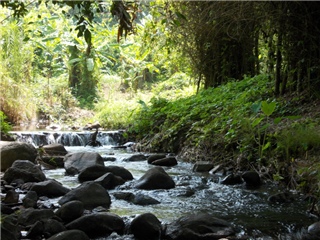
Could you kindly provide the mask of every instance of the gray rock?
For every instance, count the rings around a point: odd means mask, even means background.
[[[247,186],[250,187],[256,187],[260,186],[261,182],[260,181],[260,177],[258,173],[254,171],[248,171],[244,173],[243,172],[242,177],[246,183]]]
[[[27,238],[34,239],[41,239],[41,237],[43,233],[44,229],[44,225],[42,221],[36,221],[31,227],[28,232],[26,236]]]
[[[80,172],[78,176],[78,180],[81,182],[94,180],[102,176],[107,173],[112,173],[116,176],[118,176],[125,180],[125,181],[130,180],[134,179],[133,178],[132,174],[126,169],[122,167],[117,166],[113,166],[111,165],[106,167],[106,166],[95,165],[95,166],[88,167],[84,169]]]
[[[174,157],[167,157],[169,158],[165,158],[153,161],[152,164],[152,165],[163,166],[174,166],[178,164],[176,158]]]
[[[108,193],[100,184],[93,182],[86,182],[74,189],[69,192],[60,199],[58,203],[61,205],[74,200],[78,200],[82,202],[84,206],[85,209],[89,209],[90,210],[98,206],[103,206],[101,207],[109,208],[109,207],[111,203],[110,197]]]
[[[82,202],[77,200],[73,201],[71,201],[64,204],[54,213],[65,222],[70,222],[78,218],[82,215],[84,211],[84,207]]]
[[[66,228],[63,224],[56,220],[53,219],[49,219],[44,222],[44,228],[43,232],[48,233],[51,235],[53,235],[67,230]]]
[[[29,209],[25,209],[21,210],[21,212],[18,218],[18,223],[25,226],[34,224],[35,222],[52,218],[54,216],[54,212],[52,210],[48,209],[43,209],[39,210],[31,208],[27,208]]]
[[[192,170],[195,172],[209,172],[214,166],[214,164],[212,162],[208,161],[200,161],[195,163]]]
[[[39,182],[43,181],[47,178],[46,177],[40,168],[40,167],[31,162],[27,160],[16,160],[10,168],[8,168],[4,174],[3,179],[8,182],[11,182],[16,179],[21,179],[25,182]]]
[[[123,221],[122,218],[115,214],[106,212],[101,212],[103,213],[97,213],[83,216],[73,221],[66,225],[67,229],[76,229],[84,231],[90,238],[94,238],[105,237],[109,236],[112,232],[117,232],[118,234],[122,234],[124,230],[124,226],[125,226]]]
[[[123,160],[124,161],[128,161],[132,162],[137,161],[143,161],[147,160],[147,157],[145,155],[141,154],[135,154],[137,155],[133,155]]]
[[[47,181],[36,183],[32,186],[30,190],[33,191],[35,191],[38,195],[39,196],[56,197],[62,196],[69,192],[71,190],[65,187],[60,183],[55,180],[47,180]]]
[[[116,157],[102,157],[104,161],[109,161],[113,162],[116,161]]]
[[[151,169],[150,169],[136,182],[135,187],[139,189],[144,189],[148,190],[157,189],[170,189],[175,187],[175,183],[171,177],[165,172],[163,168],[159,167],[155,167]]]
[[[140,193],[134,194],[130,192],[117,192],[112,195],[117,199],[119,199],[127,201],[137,205],[143,205],[141,206],[150,205],[158,204],[161,203],[157,200],[151,197]]]
[[[70,239],[79,240],[90,240],[88,236],[82,231],[78,230],[66,230],[68,231],[61,232],[47,239],[48,240],[72,240]]]
[[[157,218],[156,216],[150,213],[146,213],[137,217],[131,222],[130,229],[136,239],[141,240],[157,240],[161,239],[161,232],[162,228],[161,223]]]
[[[320,222],[316,222],[314,223],[308,227],[308,233],[309,233],[316,236],[320,236]]]
[[[64,167],[64,156],[59,156],[53,155],[55,156],[43,156],[41,157],[42,161],[55,167],[62,168]]]
[[[285,203],[292,202],[293,198],[292,197],[289,193],[285,192],[281,192],[283,193],[280,193],[273,195],[268,198],[268,201],[275,203]]]
[[[174,221],[167,226],[165,237],[170,240],[178,240],[182,239],[187,240],[193,240],[214,239],[218,239],[227,237],[236,234],[231,224],[223,220],[214,217],[208,214],[204,213],[205,214],[197,214],[184,216]]]
[[[90,152],[77,152],[75,153],[70,153],[66,155],[65,154],[64,164],[67,174],[71,174],[72,175],[77,174],[81,171],[91,166],[97,165],[104,166],[104,162],[102,158],[98,153]]]
[[[166,158],[166,155],[164,154],[153,154],[155,155],[150,155],[147,160],[148,163],[151,164],[153,163],[151,162],[153,162],[160,159]]]
[[[126,181],[121,178],[122,177],[116,176],[112,173],[106,173],[94,181],[98,183],[106,189],[113,189],[117,186],[124,184],[125,182]]]
[[[26,208],[36,208],[38,199],[38,196],[36,192],[34,191],[28,191],[24,198],[22,199],[23,205]]]
[[[9,190],[6,194],[5,199],[2,201],[7,204],[11,204],[18,203],[19,201],[19,193],[18,193],[13,189],[11,190]]]
[[[54,143],[52,144],[51,144],[43,146],[44,151],[49,155],[65,156],[68,153],[65,148],[62,144]]]
[[[241,177],[239,175],[235,175],[231,174],[227,176],[221,181],[221,184],[230,185],[241,184],[242,182]]]
[[[0,141],[1,162],[1,171],[4,171],[11,167],[16,160],[28,160],[34,163],[35,163],[38,153],[35,147],[31,144],[23,142],[14,142]]]
[[[16,140],[12,137],[12,136],[1,131],[1,139],[0,137],[1,141],[8,141],[12,142]]]

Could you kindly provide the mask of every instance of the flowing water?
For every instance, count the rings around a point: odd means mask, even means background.
[[[164,167],[165,171],[175,180],[176,188],[168,190],[139,190],[130,188],[132,183],[128,182],[114,190],[108,191],[112,200],[110,211],[130,220],[136,215],[149,212],[153,213],[164,223],[168,223],[184,215],[205,212],[232,223],[238,231],[239,236],[243,235],[253,239],[286,239],[287,234],[294,234],[306,228],[317,220],[309,218],[307,211],[310,207],[309,203],[302,201],[303,196],[294,193],[294,199],[291,203],[278,204],[272,203],[267,200],[270,195],[284,191],[278,187],[268,184],[264,184],[258,189],[254,190],[246,189],[245,184],[231,186],[219,184],[221,176],[212,175],[207,173],[198,173],[192,172],[192,164],[179,161],[178,165],[173,167]],[[68,152],[77,152],[82,151],[99,153],[103,157],[115,157],[115,161],[105,161],[105,165],[115,165],[124,167],[131,172],[135,180],[140,178],[146,171],[155,166],[149,165],[146,161],[136,162],[128,162],[122,160],[134,154],[127,149],[118,150],[113,148],[124,142],[121,132],[116,131],[112,132],[100,132],[97,138],[104,146],[95,148],[83,146],[90,138],[90,132],[13,132],[18,136],[18,140],[32,143],[37,146],[41,144],[62,143]],[[161,204],[145,206],[135,205],[123,200],[116,200],[111,194],[118,191],[123,191],[135,193],[142,193],[158,200]],[[65,169],[55,169],[53,170],[44,170],[47,177],[56,179],[67,187],[74,188],[81,184],[77,180],[77,176],[65,176]],[[49,199],[48,203],[56,203],[59,199]]]

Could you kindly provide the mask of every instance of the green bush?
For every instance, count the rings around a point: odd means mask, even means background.
[[[7,134],[8,132],[12,130],[12,126],[5,121],[7,118],[2,111],[0,111],[0,115],[1,127],[1,131]]]

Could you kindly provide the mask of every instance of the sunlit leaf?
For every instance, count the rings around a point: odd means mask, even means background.
[[[89,58],[86,60],[87,64],[88,71],[91,71],[89,72],[93,71],[94,67],[94,62],[93,58]]]
[[[265,115],[270,116],[273,112],[275,108],[276,104],[275,102],[271,102],[269,105],[266,101],[263,101],[262,104],[261,108]]]

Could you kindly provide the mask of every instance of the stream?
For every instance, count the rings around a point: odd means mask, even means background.
[[[269,202],[267,197],[285,190],[277,186],[264,183],[257,189],[253,190],[247,189],[244,184],[232,185],[223,185],[219,183],[224,176],[213,175],[208,173],[197,173],[192,171],[193,164],[179,161],[177,166],[171,167],[164,167],[165,171],[172,177],[176,184],[175,189],[163,190],[148,190],[130,189],[130,183],[119,186],[114,190],[108,190],[112,201],[109,211],[129,220],[140,214],[150,212],[157,216],[163,224],[168,223],[184,215],[198,213],[210,213],[233,224],[238,231],[238,236],[246,236],[250,239],[287,239],[288,235],[298,233],[317,220],[310,219],[307,211],[310,207],[309,203],[302,200],[303,196],[292,192],[294,198],[293,202],[278,204]],[[59,143],[63,144],[68,152],[97,152],[104,158],[113,157],[116,161],[105,161],[105,165],[114,165],[121,166],[129,170],[135,179],[139,179],[147,170],[154,167],[145,161],[133,162],[123,160],[136,153],[132,152],[128,149],[117,149],[113,148],[125,142],[121,131],[99,132],[97,139],[104,146],[95,148],[83,146],[90,138],[90,132],[56,132],[44,131],[20,132],[11,132],[17,136],[17,140],[31,143],[36,146],[43,144]],[[118,191],[125,191],[135,193],[142,193],[158,200],[161,204],[144,206],[136,205],[123,200],[116,200],[112,194]],[[76,176],[65,176],[65,168],[49,170],[43,170],[47,177],[55,179],[68,188],[74,188],[80,185]],[[48,204],[56,204],[59,198],[46,200]],[[111,236],[104,239],[116,239]]]

